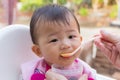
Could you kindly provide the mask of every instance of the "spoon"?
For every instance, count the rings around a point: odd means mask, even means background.
[[[61,53],[61,56],[64,57],[68,57],[73,56],[80,48],[81,50],[81,46],[85,44],[87,42],[82,42],[80,46],[72,52],[70,53]],[[88,43],[90,41],[92,41],[97,38],[101,38],[99,37],[94,37],[89,40],[88,39]]]
[[[81,47],[81,44],[79,47],[72,52],[70,53],[62,53],[61,56],[64,57],[69,57],[75,54]]]

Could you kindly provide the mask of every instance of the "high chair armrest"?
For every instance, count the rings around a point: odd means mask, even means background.
[[[118,80],[116,79],[115,79],[105,76],[101,74],[97,74],[96,76],[96,80]]]

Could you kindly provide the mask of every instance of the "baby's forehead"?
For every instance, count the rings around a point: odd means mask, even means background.
[[[41,28],[37,29],[39,34],[40,34],[41,37],[43,34],[48,34],[57,33],[66,32],[72,30],[80,31],[78,30],[78,26],[74,23],[70,23],[70,25],[62,23],[53,23],[51,22],[50,24],[46,24],[40,27],[39,25],[39,27]]]
[[[50,32],[54,30],[55,31],[64,30],[65,28],[69,28],[69,25],[65,23],[61,22],[47,22],[43,23],[37,26],[39,27],[35,29],[39,31],[39,32],[43,31]]]
[[[43,29],[47,30],[51,30],[55,29],[60,30],[67,28],[75,27],[78,28],[78,26],[75,20],[74,19],[70,20],[72,19],[69,20],[66,22],[61,21],[63,20],[59,21],[48,21],[40,22],[39,21],[37,30],[43,30]]]

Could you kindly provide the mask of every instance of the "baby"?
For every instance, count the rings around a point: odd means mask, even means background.
[[[92,70],[93,70],[91,67],[84,62],[78,58],[80,54],[81,49],[80,49],[73,54],[73,55],[65,57],[62,55],[67,54],[69,54],[75,50],[80,46],[82,41],[82,37],[80,34],[80,27],[78,22],[76,18],[72,12],[68,9],[65,7],[57,5],[47,5],[36,10],[33,15],[31,19],[30,26],[30,31],[32,40],[34,44],[32,47],[33,52],[39,57],[40,57],[40,59],[29,62],[22,65],[22,72],[23,80],[43,80],[47,77],[45,77],[46,72],[50,69],[53,64],[59,66],[60,68],[67,67],[71,66],[74,62],[74,64],[79,64],[82,69],[81,72],[83,74],[87,74],[88,76],[88,80],[95,80],[95,76]],[[77,80],[75,79],[67,79],[70,80]]]

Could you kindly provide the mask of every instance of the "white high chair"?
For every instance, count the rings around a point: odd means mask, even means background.
[[[8,26],[4,28],[0,29],[0,80],[19,80],[19,77],[21,73],[20,70],[20,65],[25,62],[29,61],[36,58],[37,59],[38,57],[34,55],[34,54],[31,50],[32,42],[30,37],[29,28],[28,26],[22,25],[11,25],[9,26]],[[116,80],[99,74],[97,74],[97,80]]]
[[[25,62],[29,61],[29,60],[37,58],[38,57],[33,54],[35,53],[32,53],[31,49],[32,43],[29,32],[29,27],[24,25],[11,25],[9,26],[8,26],[4,28],[0,29],[0,80],[18,80],[20,73],[21,75],[20,70],[20,65]]]

